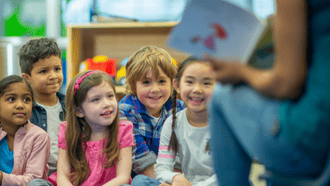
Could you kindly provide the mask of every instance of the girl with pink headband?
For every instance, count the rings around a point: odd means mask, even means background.
[[[132,132],[133,126],[130,121],[119,121],[118,108],[115,86],[110,76],[106,73],[99,71],[86,71],[79,74],[72,79],[67,89],[66,96],[67,117],[65,122],[61,123],[58,137],[59,157],[57,167],[57,172],[51,175],[48,179],[47,184],[43,183],[42,185],[98,185],[120,185],[130,183],[130,177],[132,162],[132,156],[133,136]]]

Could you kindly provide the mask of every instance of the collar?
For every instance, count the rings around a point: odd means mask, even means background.
[[[32,125],[28,119],[28,123],[18,129],[15,135],[15,139],[17,137],[21,138],[19,137],[25,136],[25,135],[31,127]],[[6,132],[2,130],[2,126],[0,122],[0,140],[2,140],[7,134]]]
[[[59,101],[61,105],[64,112],[66,112],[65,101],[65,95],[59,92],[57,92],[56,95],[59,99]],[[36,107],[41,108],[34,100],[33,103],[33,107]]]

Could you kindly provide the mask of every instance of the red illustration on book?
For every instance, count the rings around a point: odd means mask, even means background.
[[[214,33],[207,37],[203,41],[204,46],[213,51],[215,50],[215,38],[221,39],[224,40],[228,38],[227,32],[226,31],[220,24],[216,23],[212,23],[211,26],[215,31]],[[196,36],[192,38],[191,41],[194,45],[196,43],[200,40],[201,40],[199,36]]]

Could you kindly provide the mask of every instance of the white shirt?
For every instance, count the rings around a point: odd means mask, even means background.
[[[51,145],[50,148],[50,156],[48,161],[49,169],[49,175],[57,170],[58,150],[58,145],[57,147],[58,141],[58,135],[60,123],[62,122],[60,119],[60,114],[63,110],[61,106],[59,99],[57,103],[57,104],[53,106],[47,106],[37,103],[39,105],[45,109],[46,110],[47,118],[47,132],[50,138]]]

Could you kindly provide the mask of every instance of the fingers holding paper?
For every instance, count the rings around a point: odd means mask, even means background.
[[[236,61],[229,61],[225,60],[217,59],[205,54],[203,60],[209,62],[210,66],[211,64],[212,69],[215,74],[216,80],[222,84],[235,84],[245,82],[244,76],[243,75],[243,71],[245,67],[246,69],[246,65],[243,64]]]

